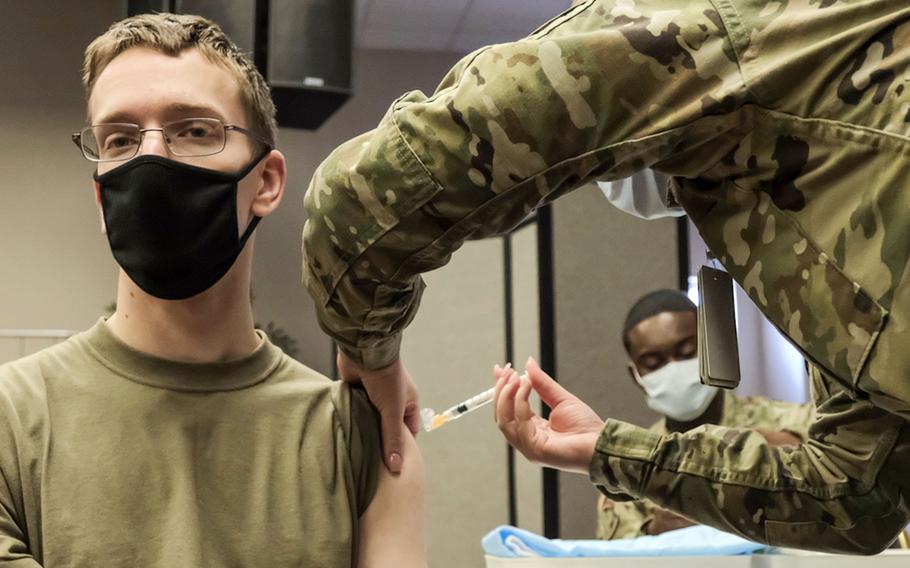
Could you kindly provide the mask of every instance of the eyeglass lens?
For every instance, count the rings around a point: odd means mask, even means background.
[[[165,124],[162,129],[164,140],[170,152],[178,156],[202,156],[214,154],[223,150],[225,143],[225,129],[220,120],[205,118],[189,118]],[[84,152],[89,159],[104,161],[127,160],[138,154],[144,132],[156,129],[141,130],[138,125],[125,123],[110,123],[90,126],[82,131],[81,143]]]

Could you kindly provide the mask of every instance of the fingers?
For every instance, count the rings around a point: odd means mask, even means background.
[[[416,437],[418,435],[420,427],[420,422],[419,409],[417,405],[408,405],[405,411],[404,418],[404,422],[409,431]]]
[[[416,387],[400,360],[385,368],[362,373],[362,380],[370,400],[381,415],[381,426],[384,462],[389,471],[394,474],[400,473],[403,465],[403,455],[405,428],[416,431],[418,423],[419,396]]]
[[[512,425],[520,427],[522,423],[529,422],[535,416],[530,406],[529,399],[532,388],[529,380],[525,377],[520,377],[513,371],[509,377],[498,385],[499,393],[496,398],[495,415],[497,424],[502,428]]]
[[[494,368],[494,372],[496,376],[496,383],[494,393],[494,421],[498,422],[498,413],[497,411],[500,395],[502,388],[505,384],[505,380],[508,376],[509,372],[511,369],[511,363],[508,363],[505,368],[501,368],[497,364]]]
[[[523,455],[533,462],[537,459],[534,449],[534,443],[541,425],[539,417],[535,416],[530,406],[529,399],[532,387],[529,379],[524,376],[520,377],[513,371],[508,378],[503,381],[499,396],[496,402],[497,424],[508,442]]]
[[[415,385],[406,369],[402,373],[402,378],[404,382],[405,397],[404,414],[404,423],[413,436],[416,437],[420,429],[420,415],[419,394]]]
[[[497,401],[496,410],[496,417],[497,423],[501,426],[511,423],[514,419],[514,397],[520,385],[520,380],[517,374],[513,371],[502,383]]]
[[[561,402],[568,399],[576,398],[542,370],[537,362],[533,358],[529,358],[525,367],[527,375],[530,380],[531,385],[545,403],[552,408],[557,406]]]
[[[520,386],[517,391],[515,398],[515,416],[519,422],[526,422],[531,420],[534,414],[530,406],[529,397],[532,390],[532,386],[530,380],[524,377],[521,381]]]
[[[392,474],[400,474],[403,462],[403,432],[401,416],[400,414],[393,417],[383,414],[381,422],[383,445],[384,460],[387,467]]]

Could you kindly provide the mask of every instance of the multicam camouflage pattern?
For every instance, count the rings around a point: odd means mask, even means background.
[[[857,400],[836,382],[825,378],[814,367],[812,371],[817,418],[810,428],[808,441],[798,447],[771,447],[756,431],[705,425],[684,434],[661,435],[618,421],[608,419],[590,468],[592,478],[605,495],[620,501],[643,496],[661,507],[676,511],[691,519],[759,541],[775,545],[834,552],[875,553],[887,547],[908,522],[906,495],[910,485],[906,472],[910,459],[910,441],[902,418],[874,406],[869,400]]]
[[[758,433],[714,427],[664,437],[611,419],[600,439],[592,468],[592,479],[609,493],[649,498],[690,518],[766,542],[826,550],[875,552],[887,545],[908,520],[910,433],[904,426],[910,411],[910,284],[906,269],[910,252],[910,168],[906,167],[910,150],[910,4],[905,0],[586,0],[522,40],[481,49],[461,60],[430,97],[414,91],[396,101],[376,129],[339,147],[317,171],[306,200],[304,281],[319,304],[320,323],[353,359],[372,369],[395,360],[402,330],[413,317],[423,286],[419,274],[444,265],[463,241],[505,231],[536,207],[594,179],[618,179],[648,166],[673,176],[673,195],[693,219],[706,242],[756,303],[813,363],[819,416],[806,443],[793,451],[769,447]]]
[[[728,391],[721,391],[719,396],[723,396],[723,409],[718,425],[730,428],[759,428],[771,431],[786,431],[794,434],[804,441],[808,439],[808,430],[815,417],[814,404],[799,404],[773,400],[761,397],[739,397]],[[633,538],[647,534],[646,528],[658,506],[646,499],[618,503],[601,494],[597,504],[598,518],[597,537],[606,540]],[[661,419],[650,427],[649,431],[662,435],[668,433],[665,419]]]

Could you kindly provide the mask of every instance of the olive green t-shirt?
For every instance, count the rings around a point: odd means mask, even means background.
[[[350,567],[356,558],[358,520],[375,493],[381,461],[378,417],[362,391],[330,380],[286,356],[260,332],[261,343],[251,356],[231,363],[191,364],[163,360],[133,350],[117,339],[102,320],[93,328],[49,349],[0,367],[0,565],[15,567],[86,567],[119,566],[167,568],[192,567]]]

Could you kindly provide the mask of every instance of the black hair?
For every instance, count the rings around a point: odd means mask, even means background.
[[[638,299],[630,309],[623,324],[622,335],[623,343],[628,353],[630,349],[628,335],[631,330],[642,321],[661,313],[670,312],[697,312],[697,306],[683,293],[677,290],[661,289],[649,293]]]

